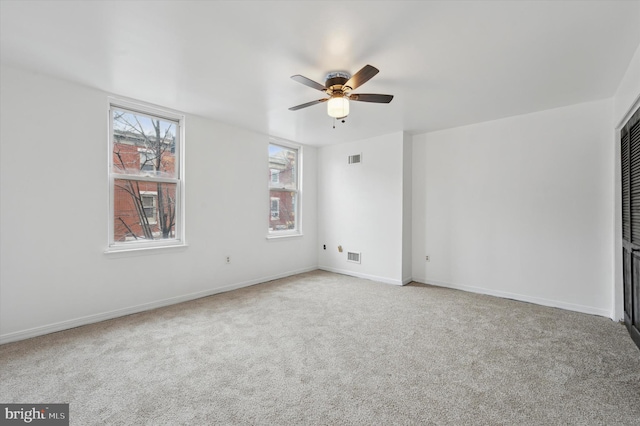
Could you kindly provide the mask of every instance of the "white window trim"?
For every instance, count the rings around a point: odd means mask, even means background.
[[[297,196],[295,208],[296,228],[292,230],[279,230],[268,231],[266,238],[269,240],[304,236],[303,235],[303,175],[304,161],[303,146],[290,141],[272,137],[270,137],[269,144],[279,145],[288,148],[296,149],[298,152],[297,164],[295,169],[297,186],[297,191],[293,191],[289,189],[272,187],[269,178],[268,187],[268,197],[271,198],[271,190],[296,192]],[[270,211],[270,202],[269,209]]]
[[[108,96],[107,101],[108,133],[107,138],[107,149],[108,171],[107,175],[109,192],[107,242],[106,254],[113,253],[133,253],[155,249],[186,247],[185,206],[185,138],[185,115],[181,112],[125,98]],[[155,181],[171,183],[176,183],[176,190],[178,201],[176,205],[176,216],[175,235],[174,239],[148,241],[120,242],[114,242],[114,182],[115,178],[112,172],[113,166],[113,125],[112,108],[129,111],[137,114],[154,118],[159,118],[178,122],[180,130],[176,133],[177,141],[175,148],[178,152],[178,160],[176,164],[178,171],[177,178],[154,178]],[[117,175],[129,180],[148,180],[148,176]]]

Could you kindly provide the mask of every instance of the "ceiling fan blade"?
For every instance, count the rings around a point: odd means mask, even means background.
[[[295,111],[304,108],[314,105],[318,103],[322,103],[328,101],[328,98],[325,98],[321,99],[313,101],[303,104],[299,105],[289,108],[290,111]]]
[[[370,65],[366,65],[348,80],[343,86],[349,87],[353,90],[367,82],[380,71],[378,69]]]
[[[301,75],[293,75],[295,76],[291,76],[291,79],[307,86],[324,92],[326,90],[325,86]]]
[[[349,100],[356,101],[364,102],[381,103],[390,103],[393,98],[393,95],[377,94],[349,94]]]

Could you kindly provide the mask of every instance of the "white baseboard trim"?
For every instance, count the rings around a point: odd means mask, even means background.
[[[612,312],[605,309],[553,300],[531,296],[479,287],[464,285],[454,284],[446,282],[422,278],[414,278],[414,281],[419,283],[454,289],[493,296],[536,304],[544,306],[559,308],[572,311],[588,314],[601,316],[613,319]]]
[[[364,274],[352,271],[346,270],[325,266],[318,266],[318,269],[327,271],[356,277],[384,283],[388,284],[399,285],[404,285],[403,281],[389,278],[376,276],[374,275]]]
[[[312,271],[318,269],[317,266],[314,266],[286,272],[274,275],[241,282],[207,290],[142,304],[106,312],[63,321],[55,323],[0,335],[0,344],[4,344],[78,327],[137,313],[201,298],[242,288],[290,276]]]

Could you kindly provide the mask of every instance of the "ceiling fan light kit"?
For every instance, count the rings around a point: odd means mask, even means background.
[[[351,94],[351,91],[357,88],[366,82],[378,73],[378,69],[370,65],[366,65],[352,77],[349,73],[342,71],[338,71],[327,74],[324,86],[301,75],[295,75],[290,78],[309,87],[322,91],[330,97],[325,98],[292,107],[288,109],[293,111],[307,107],[319,103],[327,102],[327,112],[330,117],[337,119],[344,119],[349,113],[349,100],[356,101],[376,103],[389,103],[393,99],[393,95],[372,94]]]
[[[349,113],[349,102],[347,98],[343,96],[332,96],[327,103],[327,112],[329,116],[333,118],[340,119],[346,117]]]

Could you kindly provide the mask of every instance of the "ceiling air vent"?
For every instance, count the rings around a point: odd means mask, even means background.
[[[347,252],[347,261],[355,263],[361,263],[361,253],[349,252]]]
[[[354,154],[356,155],[352,155],[348,156],[348,164],[356,164],[361,163],[361,154]]]

